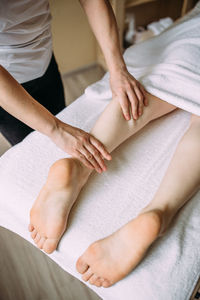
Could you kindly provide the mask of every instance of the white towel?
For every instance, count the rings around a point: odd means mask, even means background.
[[[200,28],[200,3],[199,1],[194,9],[177,23],[171,26],[162,33],[142,43],[133,46],[127,49],[124,55],[129,72],[144,85],[145,89],[150,93],[170,103],[187,111],[200,115]],[[108,72],[101,81],[97,84],[92,85],[85,90],[86,95],[98,98],[107,98],[111,97],[111,91],[109,85],[109,77]]]
[[[81,280],[80,274],[75,270],[75,263],[78,258],[92,242],[108,235],[135,217],[143,207],[149,203],[157,190],[179,141],[189,125],[190,113],[181,110],[177,110],[151,123],[133,137],[128,140],[113,153],[113,159],[108,165],[108,171],[101,175],[93,174],[78,198],[71,212],[67,230],[62,239],[58,249],[49,256],[64,269]],[[200,192],[198,192],[181,210],[174,220],[172,225],[164,236],[156,241],[150,249],[142,262],[125,278],[111,287],[106,289],[88,285],[101,297],[106,300],[144,300],[148,299],[157,300],[188,300],[199,277],[200,263],[200,241],[199,237],[200,221],[199,215],[200,207]],[[46,179],[49,168],[53,162],[68,155],[56,147],[48,138],[39,133],[33,132],[24,141],[11,149],[0,158],[0,225],[13,231],[32,243],[27,227],[29,223],[29,211],[40,190]],[[76,101],[60,113],[59,117],[65,122],[89,131],[109,101],[104,101],[83,95]],[[131,53],[131,48],[126,57]]]
[[[188,126],[190,114],[184,111],[178,110],[153,122],[133,137],[127,141],[113,153],[113,160],[108,165],[108,170],[104,175],[93,174],[77,200],[76,204],[71,211],[67,230],[62,239],[59,248],[49,256],[64,269],[76,277],[82,278],[75,268],[76,260],[92,242],[110,234],[136,216],[143,207],[151,200],[157,189],[164,174],[178,142]],[[101,298],[108,300],[146,300],[147,298],[155,300],[165,299],[176,300],[188,300],[199,275],[200,265],[200,242],[199,238],[200,220],[199,216],[200,206],[200,192],[179,212],[168,232],[154,244],[140,265],[128,276],[113,286],[107,289],[90,286]],[[29,222],[29,211],[40,190],[46,179],[49,168],[53,162],[67,155],[56,147],[49,139],[41,134],[34,132],[27,137],[23,142],[12,148],[1,157],[0,162],[0,225],[15,232],[32,243],[27,227]],[[72,125],[80,127],[85,130],[89,130],[108,102],[87,98],[83,95],[59,115],[62,120]]]

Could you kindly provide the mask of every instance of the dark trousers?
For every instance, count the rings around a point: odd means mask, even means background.
[[[61,111],[65,106],[64,91],[63,86],[57,64],[53,54],[50,63],[45,73],[42,77],[23,83],[22,85],[27,92],[36,100],[49,110],[54,115]],[[21,141],[33,130],[29,127],[9,114],[4,109],[0,107],[0,131],[9,142],[13,145],[17,144]]]

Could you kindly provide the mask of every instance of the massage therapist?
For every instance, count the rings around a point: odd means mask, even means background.
[[[48,0],[0,0],[0,131],[13,146],[19,142],[34,129],[48,136],[57,146],[79,160],[89,168],[105,170],[104,158],[109,160],[111,157],[102,144],[90,134],[62,122],[54,116],[65,107],[64,92],[60,74],[52,50],[51,27],[50,29],[51,18]],[[127,70],[120,48],[117,25],[109,0],[79,0],[87,16],[92,29],[103,52],[110,74],[110,85],[113,95],[120,103],[125,120],[136,119],[142,114],[143,106],[147,105],[143,88],[140,84]]]

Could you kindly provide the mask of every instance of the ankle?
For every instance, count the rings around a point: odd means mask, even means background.
[[[153,208],[148,206],[143,209],[142,210],[139,215],[142,215],[148,213],[152,214],[152,215],[159,226],[158,225],[159,229],[158,236],[160,236],[163,232],[164,229],[165,231],[165,224],[166,226],[165,217],[165,212],[162,210],[158,208]]]
[[[77,159],[74,159],[74,160],[76,163],[79,169],[80,174],[81,173],[83,179],[84,177],[85,182],[86,182],[93,171],[94,170],[92,170],[88,168],[81,162]]]

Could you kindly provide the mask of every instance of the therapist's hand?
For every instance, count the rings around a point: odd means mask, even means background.
[[[142,115],[143,111],[143,107],[148,105],[147,99],[145,96],[145,90],[143,86],[128,72],[128,70],[123,68],[113,73],[110,73],[110,84],[113,96],[114,97],[119,101],[124,117],[126,120],[130,120],[132,118],[136,120]]]
[[[102,173],[102,171],[106,171],[106,167],[104,159],[111,160],[111,156],[105,148],[102,143],[90,134],[78,128],[74,127],[62,122],[57,119],[57,125],[50,138],[56,145],[64,151],[76,158],[80,160],[85,166],[91,169],[95,169],[98,173]]]

